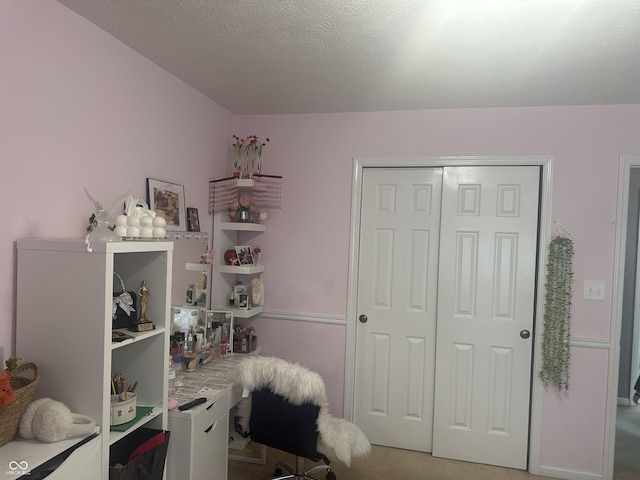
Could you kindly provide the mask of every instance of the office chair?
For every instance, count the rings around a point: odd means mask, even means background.
[[[294,479],[299,480],[315,480],[311,475],[326,469],[326,480],[336,480],[336,476],[330,467],[330,460],[323,454],[317,451],[318,432],[317,421],[320,407],[309,402],[299,405],[294,405],[281,395],[276,394],[269,388],[265,387],[259,390],[254,390],[251,395],[251,413],[249,425],[250,437],[254,442],[262,444],[296,455],[296,463],[295,468],[286,462],[278,462],[274,472],[274,480]],[[316,466],[304,472],[304,458],[317,462],[323,460],[324,464]],[[283,468],[287,469],[291,473],[283,475]]]
[[[330,467],[329,459],[317,450],[318,441],[332,450],[336,457],[349,468],[352,457],[363,457],[370,453],[371,445],[358,427],[345,419],[333,417],[330,413],[324,382],[320,375],[301,366],[275,357],[263,357],[259,355],[249,355],[238,364],[236,382],[243,390],[244,401],[241,415],[236,420],[243,433],[249,435],[253,441],[296,455],[296,468],[282,462],[278,464],[274,473],[276,480],[292,479],[299,480],[315,480],[310,475],[320,471],[326,471],[326,480],[335,480],[336,476]],[[318,465],[305,473],[304,466],[305,458],[316,462],[323,461],[325,465]],[[292,470],[291,474],[282,476],[282,467]]]

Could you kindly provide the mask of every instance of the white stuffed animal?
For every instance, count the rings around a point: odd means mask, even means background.
[[[61,402],[46,398],[42,398],[34,401],[27,407],[20,420],[19,433],[24,439],[31,439],[35,438],[43,442],[52,443],[63,440],[70,436],[88,435],[95,430],[95,421],[89,417],[71,412],[68,407]]]

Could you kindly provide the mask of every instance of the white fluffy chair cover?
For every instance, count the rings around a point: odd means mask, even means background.
[[[320,410],[317,423],[321,441],[328,447],[332,449],[340,461],[350,467],[352,457],[360,457],[368,455],[371,450],[371,445],[359,427],[344,419],[334,417],[329,414],[329,407],[324,382],[319,374],[311,371],[301,365],[288,362],[279,358],[251,355],[242,360],[238,367],[238,377],[236,381],[243,389],[243,397],[248,396],[251,391],[267,387],[275,393],[284,397],[294,405],[298,405],[309,402],[319,406]]]

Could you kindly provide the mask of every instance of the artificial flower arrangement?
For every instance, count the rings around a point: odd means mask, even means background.
[[[264,141],[260,141],[256,135],[250,135],[245,138],[241,138],[234,134],[233,137],[234,141],[233,145],[234,153],[234,176],[244,178],[252,178],[254,173],[261,173],[261,161],[262,149],[271,140],[267,137]]]
[[[243,194],[229,206],[229,215],[232,220],[242,222],[249,222],[258,220],[261,223],[265,221],[267,216],[265,211],[263,211],[254,203],[249,195]]]

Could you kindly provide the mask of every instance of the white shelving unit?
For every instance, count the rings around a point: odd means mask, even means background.
[[[40,366],[40,381],[34,398],[48,397],[65,403],[71,411],[92,417],[101,430],[101,478],[109,479],[109,447],[141,427],[167,430],[167,401],[171,274],[173,243],[165,241],[127,241],[92,243],[93,253],[88,253],[83,240],[40,240],[31,239],[17,241],[18,251],[16,353]],[[133,339],[112,343],[112,298],[114,290],[114,270],[121,276],[128,290],[137,291],[142,281],[146,279],[150,294],[147,309],[147,318],[155,324],[154,330],[139,333],[126,331]],[[151,406],[153,411],[124,432],[110,432],[110,402],[111,374],[122,372],[129,381],[137,381],[137,406]]]
[[[260,277],[264,271],[264,265],[240,266],[225,265],[224,252],[237,246],[248,245],[253,248],[260,245],[257,242],[257,236],[267,230],[264,224],[235,222],[228,221],[228,214],[224,212],[214,216],[213,225],[213,247],[217,253],[214,259],[212,278],[212,309],[229,310],[233,312],[234,319],[250,318],[260,314],[263,310],[262,305],[244,310],[229,306],[228,300],[231,290],[239,278],[250,288],[250,279]],[[240,194],[245,193],[250,195],[254,185],[252,179],[237,179],[237,186]]]

